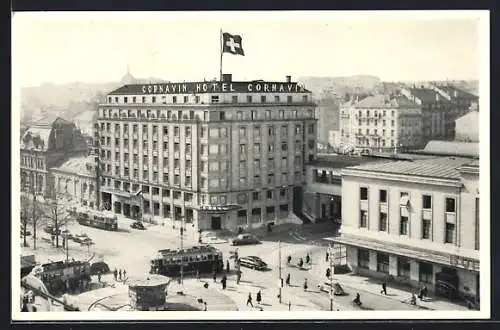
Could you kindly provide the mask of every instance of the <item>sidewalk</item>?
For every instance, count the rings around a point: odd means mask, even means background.
[[[412,289],[396,283],[387,282],[387,289],[388,295],[381,294],[381,286],[382,282],[375,279],[350,273],[347,274],[334,274],[333,278],[335,282],[339,282],[344,287],[349,287],[366,291],[371,293],[402,302],[408,302],[411,297]],[[417,304],[422,308],[433,310],[468,310],[465,304],[461,304],[434,297],[427,297],[422,301],[417,299]],[[324,278],[325,282],[329,282],[324,273],[330,264],[323,259],[322,261],[312,265],[311,271]]]

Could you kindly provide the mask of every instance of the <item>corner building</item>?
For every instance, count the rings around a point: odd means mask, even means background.
[[[95,136],[97,140],[95,153],[99,154],[102,174],[100,191],[103,206],[127,217],[150,217],[171,220],[184,220],[201,229],[229,229],[257,227],[268,222],[285,222],[295,218],[291,209],[300,209],[298,197],[304,183],[305,164],[314,159],[316,130],[315,107],[310,92],[287,77],[286,82],[267,82],[263,81],[235,82],[226,73],[222,81],[170,83],[147,85],[126,85],[108,94],[107,103],[99,105]]]

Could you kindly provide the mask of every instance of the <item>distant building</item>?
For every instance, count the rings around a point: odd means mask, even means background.
[[[446,141],[436,140],[434,141],[429,141],[424,149],[414,151],[414,153],[439,156],[452,156],[474,158],[479,158],[479,143],[475,142],[451,141]]]
[[[422,146],[422,129],[421,106],[409,99],[403,95],[391,95],[377,94],[379,95],[369,96],[351,105],[349,104],[343,106],[341,112],[340,128],[341,132],[341,139],[347,144],[360,148],[368,148],[376,150],[388,150],[396,147],[413,148],[417,148]]]
[[[21,157],[21,190],[34,189],[37,193],[47,197],[52,195],[49,173],[50,168],[59,164],[71,156],[84,155],[87,153],[87,146],[81,135],[81,132],[76,128],[74,124],[60,117],[47,117],[31,124],[21,138],[21,145],[20,149]]]
[[[455,141],[474,142],[479,142],[479,111],[471,111],[460,117],[455,120]]]
[[[317,138],[319,142],[325,143],[329,143],[329,131],[334,130],[338,130],[339,124],[339,101],[331,97],[329,98],[324,98],[319,101],[317,107],[316,114],[318,121]]]
[[[391,276],[395,281],[418,287],[425,285],[432,291],[450,297],[460,295],[479,298],[479,233],[480,229],[479,204],[479,167],[478,160],[454,157],[442,157],[410,161],[393,161],[369,163],[346,168],[341,170],[342,220],[341,235],[330,240],[347,247],[347,257],[349,266],[356,273],[381,279]]]
[[[78,156],[70,158],[60,165],[55,167],[50,168],[50,174],[52,178],[51,182],[53,182],[53,189],[55,196],[64,195],[72,198],[80,202],[81,205],[94,207],[96,203],[96,184],[95,161],[93,156]]]

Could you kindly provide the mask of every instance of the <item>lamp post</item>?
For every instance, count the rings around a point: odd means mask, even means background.
[[[279,295],[278,293],[279,300],[280,305],[282,301],[282,288],[283,284],[282,275],[282,271],[281,252],[281,241],[279,241],[278,244],[278,248],[279,266]]]
[[[183,250],[184,246],[183,246],[185,226],[185,215],[182,215],[179,217],[181,221],[180,231],[179,229],[180,237],[180,244],[181,254],[180,273],[180,283],[182,286],[183,282],[183,278],[184,262],[184,257]],[[174,217],[175,220],[175,206],[173,211]]]
[[[333,273],[334,269],[333,260],[334,260],[333,255],[333,249],[331,244],[330,244],[328,249],[329,249],[329,255],[330,280],[330,311],[333,311],[333,298],[334,294],[333,283]]]

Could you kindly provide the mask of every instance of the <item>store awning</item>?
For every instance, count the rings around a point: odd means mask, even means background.
[[[479,260],[475,258],[469,258],[430,250],[426,251],[421,249],[415,249],[408,246],[403,246],[400,244],[391,243],[386,241],[377,241],[368,239],[365,237],[358,237],[358,236],[342,234],[341,236],[327,238],[325,239],[343,245],[356,247],[404,257],[424,261],[440,264],[448,266],[462,268],[479,272]]]

